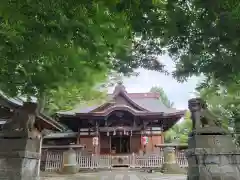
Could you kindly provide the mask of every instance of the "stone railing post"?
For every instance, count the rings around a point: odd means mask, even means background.
[[[74,149],[70,148],[70,149],[64,152],[63,153],[63,167],[62,172],[68,174],[73,174],[78,172],[76,157],[76,151]]]
[[[165,148],[164,149],[164,163],[169,164],[175,164],[176,162],[176,155],[175,148],[173,147],[167,147]]]
[[[135,168],[136,164],[136,156],[134,152],[133,151],[131,158],[131,167]]]
[[[162,172],[164,173],[173,174],[177,174],[181,173],[179,174],[185,173],[185,170],[180,167],[177,163],[176,158],[176,152],[174,147],[165,147],[164,150],[164,162],[162,168]]]

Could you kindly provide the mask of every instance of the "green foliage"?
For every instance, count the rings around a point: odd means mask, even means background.
[[[163,89],[164,88],[158,87],[152,87],[150,90],[150,92],[157,93],[161,96],[160,97],[159,99],[166,107],[171,108],[174,106],[174,103],[170,101],[168,97],[167,96],[167,95]]]
[[[0,15],[1,19],[0,26],[0,87],[3,91],[12,95],[22,94],[38,96],[47,90],[54,90],[68,82],[72,84],[92,81],[92,75],[105,74],[105,77],[112,70],[126,74],[139,67],[154,70],[163,70],[163,65],[157,61],[157,55],[167,52],[175,59],[177,69],[174,75],[182,80],[189,76],[203,73],[207,77],[213,77],[220,82],[237,81],[239,72],[238,68],[240,64],[238,60],[240,50],[239,41],[239,6],[237,2],[223,1],[203,1],[193,0],[189,1],[173,0],[152,1],[148,0],[118,1],[59,1],[27,0],[17,1],[1,0]]]
[[[121,14],[117,14],[107,15],[105,7],[93,3],[90,10],[75,1],[22,1],[19,3],[12,1],[2,1],[0,11],[2,19],[0,36],[1,40],[1,69],[0,74],[1,87],[4,91],[16,95],[16,93],[36,95],[48,89],[54,89],[67,81],[73,83],[77,83],[92,80],[92,74],[100,74],[107,71],[107,62],[109,62],[109,54],[119,51],[130,43],[125,37],[129,29]],[[118,22],[118,26],[113,25],[113,21]],[[118,36],[118,38],[113,37]]]
[[[200,87],[199,92],[200,96],[206,101],[210,110],[221,120],[222,124],[222,125],[226,130],[233,131],[235,134],[235,140],[236,138],[238,144],[240,144],[240,96],[239,92],[240,88],[239,84],[232,83],[227,85],[228,86],[222,86],[218,84],[214,81],[211,81],[213,82],[207,85],[209,86]]]
[[[185,115],[184,120],[181,122],[177,124],[176,124],[164,134],[164,139],[165,143],[171,143],[175,142],[180,143],[187,143],[188,138],[188,134],[191,130],[192,126],[192,122],[190,116],[191,116],[189,111]],[[171,102],[162,87],[152,87],[150,91],[151,92],[157,93],[160,94],[159,100],[167,107],[169,108],[173,108],[174,105],[173,102]]]
[[[127,9],[131,15],[132,28],[136,35],[140,34],[139,40],[135,42],[135,48],[137,52],[147,52],[148,56],[160,54],[166,52],[175,60],[177,68],[173,75],[180,80],[184,80],[189,76],[202,74],[211,79],[212,77],[220,82],[224,83],[239,80],[239,70],[240,62],[238,58],[240,55],[240,8],[238,1],[221,0],[215,1],[183,0],[172,0],[150,1],[146,0],[144,1],[132,1],[132,4],[123,3],[122,9]],[[143,54],[143,58],[147,57]]]
[[[218,0],[220,1],[207,1],[191,0],[187,1],[177,0],[171,1],[169,0],[166,6],[166,27],[165,25],[166,32],[164,40],[165,44],[168,48],[168,52],[175,58],[177,65],[177,70],[174,74],[181,80],[192,75],[196,75],[203,74],[210,79],[213,78],[224,83],[238,80],[240,62],[238,58],[240,54],[240,37],[239,33],[240,19],[240,8],[238,1]]]
[[[103,91],[99,91],[92,88],[93,87],[86,86],[83,84],[74,85],[70,84],[68,84],[64,87],[60,87],[56,90],[52,90],[47,94],[45,103],[44,108],[45,113],[49,114],[50,115],[54,114],[59,111],[66,111],[74,109],[75,106],[80,106],[78,105],[84,104],[84,105],[92,103],[96,103],[105,99],[107,93]]]
[[[136,53],[132,57],[132,42],[134,38],[132,28],[131,15],[127,13],[129,11],[120,8],[122,2],[92,1],[47,1],[23,0],[19,2],[14,1],[2,0],[0,8],[1,23],[0,26],[0,56],[1,60],[0,65],[0,88],[5,92],[12,95],[23,94],[38,96],[47,90],[56,89],[67,81],[71,84],[92,81],[92,74],[108,74],[110,69],[125,73],[132,72],[133,68],[143,67],[162,70],[156,61],[154,64],[152,59],[138,59]]]
[[[180,143],[187,143],[188,141],[188,134],[191,132],[192,126],[191,114],[188,110],[186,113],[183,121],[176,124],[169,130],[164,134],[164,139],[165,143],[175,143],[173,142]]]
[[[204,74],[209,80],[215,79],[217,83],[221,83],[225,85],[231,81],[237,84],[239,79],[239,69],[240,41],[239,30],[240,16],[238,2],[227,1],[169,0],[156,1],[144,0],[122,1],[103,1],[99,0],[93,1],[60,1],[28,0],[16,1],[2,0],[0,6],[0,90],[13,96],[22,95],[42,97],[43,94],[49,94],[59,91],[59,87],[68,88],[66,82],[74,86],[83,85],[88,89],[98,83],[95,78],[102,82],[106,80],[107,76],[112,70],[118,73],[128,74],[140,66],[146,69],[163,71],[163,66],[157,59],[157,55],[167,52],[174,58],[177,70],[173,73],[180,81],[192,75]]]
[[[106,81],[99,86],[105,88],[106,88],[115,86],[117,83],[122,82],[124,77],[128,77],[137,76],[140,74],[136,72],[129,73],[127,74],[116,72],[117,71],[113,71],[111,72],[110,72],[108,76]]]

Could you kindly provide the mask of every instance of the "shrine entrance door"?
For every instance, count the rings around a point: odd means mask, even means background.
[[[122,154],[131,152],[130,151],[130,136],[111,136],[111,152],[114,152],[115,150],[115,153],[120,153]]]

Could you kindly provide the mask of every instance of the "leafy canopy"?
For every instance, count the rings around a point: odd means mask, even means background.
[[[168,97],[163,88],[156,86],[154,88],[153,86],[150,90],[150,92],[157,93],[160,95],[159,99],[166,107],[171,108],[174,106],[174,103],[170,101]]]
[[[240,144],[240,112],[239,114],[240,108],[240,101],[239,88],[240,90],[239,84],[233,83],[229,84],[229,82],[227,86],[222,86],[212,81],[212,83],[207,86],[204,86],[199,89],[199,93],[202,98],[207,102],[209,108],[221,121],[223,128],[232,132],[233,132],[237,143]]]
[[[182,143],[187,143],[188,138],[188,134],[190,133],[192,127],[191,114],[188,110],[187,113],[186,113],[183,121],[176,124],[166,132],[165,131],[164,138],[165,143],[175,143],[173,142]],[[169,99],[166,93],[163,88],[159,87],[156,86],[151,88],[150,92],[158,93],[160,95],[159,99],[165,106],[169,108],[173,108],[174,104]]]
[[[20,94],[37,95],[63,85],[68,81],[70,84],[90,82],[90,86],[96,82],[95,78],[102,80],[106,78],[106,74],[111,70],[126,73],[131,72],[134,68],[143,67],[150,69],[162,70],[162,66],[154,59],[140,58],[137,50],[133,54],[132,47],[134,38],[132,18],[133,14],[128,9],[124,9],[122,2],[114,1],[56,1],[51,0],[47,1],[42,0],[38,1],[34,0],[13,1],[1,0],[0,13],[1,20],[0,27],[0,83],[0,87],[3,91],[12,95]],[[140,1],[134,1],[135,4]]]
[[[176,70],[173,74],[180,82],[190,76],[203,74],[210,79],[213,78],[219,82],[224,83],[233,81],[236,82],[239,80],[239,70],[240,62],[238,58],[240,54],[240,7],[238,1],[222,0],[215,1],[185,0],[168,0],[150,1],[147,0],[143,1],[139,1],[137,5],[135,6],[128,7],[132,13],[131,19],[133,31],[141,35],[140,41],[135,42],[135,48],[141,52],[148,52],[148,55],[167,53],[175,60],[176,66]]]
[[[72,110],[77,107],[75,106],[86,105],[93,105],[89,103],[98,103],[106,99],[106,94],[108,94],[104,91],[99,91],[87,85],[81,84],[66,84],[65,86],[61,86],[56,89],[52,90],[51,90],[46,94],[45,99],[44,106],[43,108],[44,112],[50,115],[57,113],[55,112]]]
[[[168,47],[168,51],[176,61],[176,65],[177,69],[174,75],[183,81],[187,76],[203,74],[209,78],[213,78],[219,82],[225,83],[233,81],[238,82],[240,61],[238,59],[240,52],[240,10],[238,1],[223,0],[213,1],[208,1],[190,0],[186,1],[180,0],[175,0],[171,1],[169,0],[166,6],[166,24],[165,29],[167,30],[164,36],[165,47]]]
[[[175,59],[177,69],[174,75],[180,80],[184,80],[187,76],[203,74],[210,79],[214,77],[216,81],[225,83],[231,81],[237,82],[239,78],[239,63],[238,59],[240,51],[239,38],[239,6],[237,2],[221,0],[217,1],[181,0],[166,0],[156,1],[144,0],[122,1],[103,1],[99,0],[91,1],[61,1],[27,0],[17,1],[1,0],[0,12],[0,87],[3,91],[13,95],[19,94],[38,95],[43,92],[56,89],[60,86],[65,86],[67,81],[71,84],[82,83],[90,87],[98,81],[104,81],[108,73],[112,70],[126,74],[139,67],[155,70],[163,70],[163,65],[156,60],[158,55],[167,52]]]
[[[191,131],[192,129],[192,125],[191,114],[188,110],[187,113],[185,115],[184,119],[180,122],[176,124],[164,134],[164,139],[166,143],[175,143],[173,142],[182,143],[187,143],[188,141],[188,135]]]

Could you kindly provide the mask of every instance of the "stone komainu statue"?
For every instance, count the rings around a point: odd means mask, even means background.
[[[34,128],[36,114],[36,110],[37,106],[35,103],[24,103],[24,105],[18,109],[15,110],[12,119],[5,123],[3,127],[3,131],[18,131],[31,132]]]
[[[211,127],[213,126],[217,126],[221,127],[221,123],[218,119],[216,115],[215,115],[206,108],[207,109],[202,109],[201,116],[201,120],[200,118],[202,126],[203,127],[207,126],[206,125]]]
[[[193,125],[193,129],[196,129],[208,126],[209,127],[221,127],[221,124],[217,117],[213,113],[208,110],[206,102],[199,98],[195,98],[197,99],[193,99],[189,100],[189,108],[191,112],[192,116]]]

